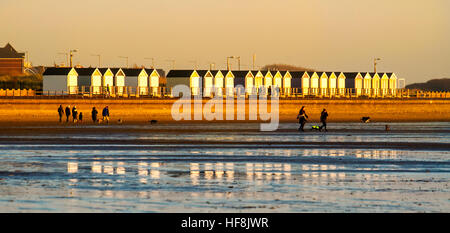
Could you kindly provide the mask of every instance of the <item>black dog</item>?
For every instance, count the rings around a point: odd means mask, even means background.
[[[361,120],[363,123],[367,123],[370,122],[370,117],[362,117]]]

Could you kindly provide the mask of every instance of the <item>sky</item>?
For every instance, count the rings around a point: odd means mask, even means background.
[[[241,69],[252,68],[252,58],[254,53],[256,68],[269,64],[280,63],[301,66],[323,71],[373,71],[373,59],[378,58],[377,72],[394,72],[407,83],[422,82],[435,78],[450,77],[450,0],[272,0],[75,0],[0,0],[0,46],[10,43],[20,52],[27,52],[33,65],[51,66],[55,63],[67,63],[66,53],[71,49],[77,49],[73,59],[75,64],[98,67],[98,56],[93,56],[100,53],[102,67],[126,67],[126,56],[130,65],[151,66],[153,57],[156,68],[171,69],[175,59],[175,69],[208,69],[213,62],[216,69],[226,69],[227,56],[240,56]],[[237,69],[237,59],[230,59],[232,69]]]

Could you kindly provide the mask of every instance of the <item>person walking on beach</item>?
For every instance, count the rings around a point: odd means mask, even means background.
[[[61,104],[58,109],[59,118],[59,122],[62,122],[62,117],[64,114],[64,110]]]
[[[107,105],[103,110],[102,112],[103,120],[103,121],[107,121],[105,122],[109,123],[109,110]]]
[[[327,109],[323,109],[323,111],[321,113],[320,120],[322,124],[322,126],[320,126],[319,131],[323,130],[321,129],[324,128],[327,133],[326,123],[326,119],[327,121],[328,114],[326,110]]]
[[[73,122],[76,123],[78,119],[78,112],[76,108],[76,107],[75,105],[72,109],[72,112]]]
[[[299,118],[299,122],[300,126],[298,130],[300,131],[304,131],[304,126],[307,120],[308,116],[306,113],[305,108],[305,106],[301,106],[303,107],[301,108],[297,117],[298,120]]]
[[[94,106],[91,113],[92,115],[92,119],[95,124],[97,121],[97,116],[98,112]]]
[[[65,110],[66,118],[66,122],[69,122],[69,118],[71,114],[71,112],[70,105],[66,107]]]

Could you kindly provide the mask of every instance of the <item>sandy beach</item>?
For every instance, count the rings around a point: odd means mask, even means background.
[[[384,99],[289,99],[279,100],[279,122],[297,122],[296,117],[301,106],[305,106],[310,122],[318,122],[322,109],[326,108],[329,114],[328,122],[360,122],[361,117],[369,116],[372,122],[415,122],[450,121],[450,100]],[[84,123],[91,123],[90,114],[92,107],[99,109],[99,116],[104,106],[109,106],[110,112],[110,124],[117,124],[119,118],[125,124],[146,124],[151,120],[156,120],[161,123],[186,123],[173,120],[171,113],[172,106],[176,100],[172,99],[0,99],[0,125],[43,124],[53,124],[58,122],[58,116],[57,109],[60,104],[64,107],[69,106],[76,106],[79,112],[83,112],[84,118]],[[191,118],[190,123],[200,122],[205,123],[215,121],[194,120],[194,109],[192,104]],[[255,122],[248,119],[248,102],[247,100],[245,120],[232,120],[236,122]],[[202,105],[206,104],[208,100],[204,99]],[[226,113],[225,104],[222,112]],[[234,112],[237,113],[236,106]],[[225,113],[223,119],[226,119]]]
[[[384,131],[385,122],[373,123],[330,123],[328,132],[311,131],[297,132],[297,123],[281,123],[278,131],[260,132],[258,123],[174,123],[109,125],[37,124],[0,126],[0,208],[5,212],[175,212],[219,213],[226,212],[262,213],[294,212],[448,212],[450,208],[448,202],[450,163],[448,159],[450,148],[450,126],[448,122],[425,122],[421,123],[391,122],[391,131]]]

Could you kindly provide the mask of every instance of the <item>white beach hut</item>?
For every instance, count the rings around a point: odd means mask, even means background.
[[[78,74],[75,68],[65,68],[53,67],[49,67],[44,70],[43,76],[43,90],[44,94],[56,93],[61,94],[78,94]]]

